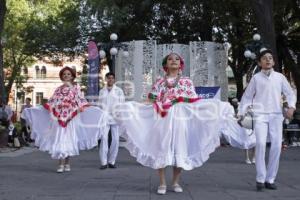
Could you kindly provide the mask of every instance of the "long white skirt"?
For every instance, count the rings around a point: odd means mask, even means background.
[[[231,146],[234,147],[241,149],[249,149],[255,147],[256,143],[256,138],[254,133],[253,130],[244,128],[239,125],[236,118],[234,118],[234,110],[232,106],[227,106],[223,111],[223,115],[226,116],[222,121],[221,124],[220,132],[222,135]]]
[[[108,127],[106,122],[107,118],[101,109],[93,106],[87,108],[72,119],[65,128],[60,126],[57,121],[47,110],[40,106],[38,107],[28,108],[24,110],[21,117],[24,118],[31,128],[31,138],[35,140],[35,145],[39,147],[40,150],[44,151],[48,151],[53,159],[63,159],[69,156],[79,155],[79,150],[90,149],[98,145],[98,140],[103,133],[107,132]]]
[[[158,115],[151,105],[146,105],[135,102],[127,102],[120,107],[116,115],[117,119],[121,126],[124,136],[127,140],[125,146],[129,151],[132,156],[136,157],[137,161],[143,165],[156,169],[163,168],[167,166],[174,166],[182,168],[185,170],[190,170],[201,165],[208,160],[209,156],[220,144],[220,123],[222,120],[222,115],[223,111],[229,104],[216,100],[203,100],[193,103],[180,103],[176,104],[170,108],[168,114],[163,118]]]

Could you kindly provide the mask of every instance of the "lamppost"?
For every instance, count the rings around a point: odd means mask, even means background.
[[[124,48],[123,56],[128,58],[129,54],[127,50],[127,45],[118,43],[116,42],[118,38],[118,35],[114,33],[113,32],[110,36],[110,43],[98,43],[98,44],[100,51],[99,50],[100,59],[104,59],[106,56],[106,50],[107,52],[109,48],[109,53],[111,56],[111,66],[109,66],[109,71],[115,73],[115,62],[116,56],[118,53],[118,49],[120,48]]]
[[[253,40],[248,43],[245,45],[246,49],[244,53],[244,56],[248,59],[252,60],[252,64],[248,71],[247,72],[247,82],[249,82],[251,78],[259,69],[259,68],[256,63],[257,63],[256,60],[258,54],[262,51],[266,49],[264,46],[265,46],[261,40],[261,36],[257,33],[253,35]]]

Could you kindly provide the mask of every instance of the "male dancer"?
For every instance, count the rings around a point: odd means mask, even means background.
[[[275,181],[278,170],[282,141],[282,125],[283,119],[281,101],[281,95],[284,94],[288,103],[288,109],[286,115],[288,118],[292,118],[294,112],[296,107],[296,97],[290,85],[284,75],[273,70],[274,62],[272,50],[267,49],[263,49],[257,57],[258,61],[258,65],[261,67],[261,71],[253,76],[240,102],[238,115],[243,115],[246,111],[249,105],[252,105],[255,118],[254,130],[256,137],[256,151],[255,155],[256,165],[256,187],[257,191],[261,191],[265,188],[275,190],[277,189]],[[267,138],[268,134],[270,139],[271,145],[268,164],[266,168],[265,158],[265,154]]]
[[[109,115],[109,124],[111,132],[112,140],[110,148],[108,148],[108,132],[102,136],[99,150],[99,154],[101,162],[101,166],[100,169],[106,169],[107,167],[112,168],[116,168],[116,167],[115,163],[118,152],[119,144],[119,127],[116,122],[112,115],[112,114],[114,107],[121,103],[123,103],[125,100],[124,94],[121,88],[117,87],[115,84],[115,74],[110,72],[105,75],[105,76],[107,83],[107,85],[101,90],[100,91],[99,95],[100,107],[105,110],[108,111]]]

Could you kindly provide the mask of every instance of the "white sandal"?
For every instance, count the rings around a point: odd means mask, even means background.
[[[157,193],[161,195],[162,195],[166,194],[167,186],[165,185],[160,185],[157,190]]]
[[[68,172],[72,171],[71,170],[70,164],[66,164],[64,167],[64,171]]]
[[[57,173],[61,173],[64,172],[64,165],[59,165],[57,169]]]
[[[179,193],[183,192],[183,188],[178,184],[174,184],[172,187],[174,192]]]

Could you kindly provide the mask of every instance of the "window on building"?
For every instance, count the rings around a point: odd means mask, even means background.
[[[41,76],[41,72],[39,71],[41,71],[39,67],[40,66],[35,66],[36,76],[36,78],[40,78]]]
[[[36,104],[37,104],[41,105],[43,102],[43,92],[36,92]]]
[[[27,67],[23,67],[23,73],[25,76],[28,75],[28,68]]]
[[[46,78],[46,75],[47,71],[45,66],[42,66],[41,73],[41,78],[44,79]]]

